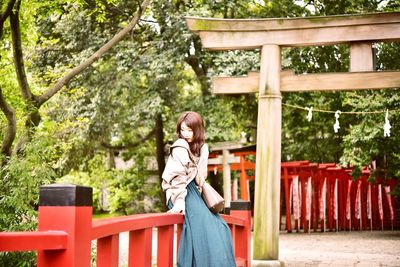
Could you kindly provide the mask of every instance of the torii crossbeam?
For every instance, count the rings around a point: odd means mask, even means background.
[[[372,43],[376,42],[395,41],[400,41],[400,12],[358,15],[345,15],[320,17],[265,19],[217,19],[186,17],[188,28],[200,36],[204,48],[212,50],[255,49],[261,49],[261,64],[259,73],[249,73],[248,77],[228,78],[214,78],[213,85],[215,93],[231,94],[236,93],[259,93],[255,192],[254,215],[253,266],[274,266],[279,265],[279,211],[280,189],[281,139],[281,92],[308,91],[396,88],[400,87],[400,71],[376,72],[373,65]],[[281,72],[281,47],[332,45],[343,43],[350,44],[350,73],[332,73],[295,75],[290,72]]]

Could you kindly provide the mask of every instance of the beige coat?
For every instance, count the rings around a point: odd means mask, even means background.
[[[163,179],[162,184],[162,188],[166,193],[166,201],[171,200],[174,206],[173,211],[185,213],[185,200],[187,192],[186,186],[194,179],[196,179],[196,184],[200,186],[204,183],[208,173],[207,169],[208,151],[208,147],[205,143],[201,148],[200,157],[197,163],[195,158],[190,151],[190,147],[186,140],[182,139],[178,139],[170,148],[170,154],[162,176]]]

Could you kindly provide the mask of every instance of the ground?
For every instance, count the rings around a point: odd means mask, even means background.
[[[359,267],[363,266],[367,267],[380,266],[400,266],[400,231],[339,231],[341,232],[293,233],[288,233],[282,232],[280,235],[280,260],[284,261],[286,266],[294,266],[298,267],[305,266],[355,266]]]

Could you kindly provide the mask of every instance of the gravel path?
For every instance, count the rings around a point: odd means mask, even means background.
[[[354,231],[350,232],[343,231],[339,232],[312,233],[281,233],[280,238],[280,260],[284,261],[286,266],[363,266],[367,267],[380,266],[400,266],[400,231]]]

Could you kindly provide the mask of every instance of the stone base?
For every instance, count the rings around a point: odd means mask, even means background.
[[[285,266],[284,262],[277,260],[251,260],[251,267],[283,267]]]

